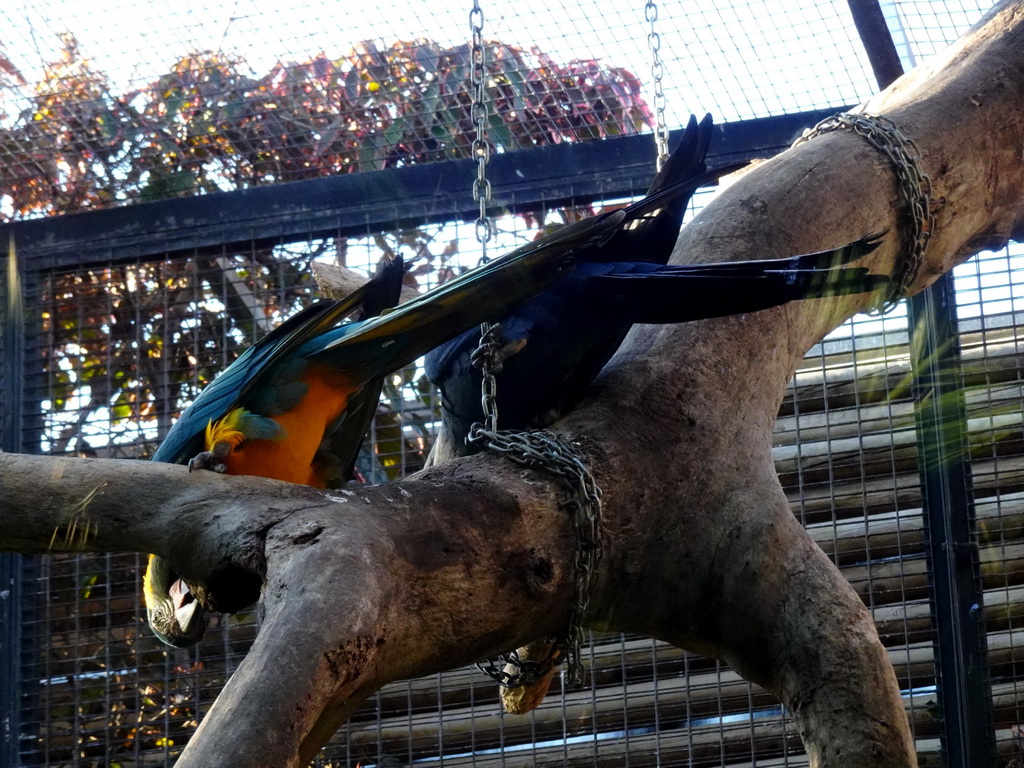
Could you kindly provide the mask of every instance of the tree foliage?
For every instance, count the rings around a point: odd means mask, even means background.
[[[181,58],[166,73],[144,87],[118,94],[105,73],[96,69],[70,34],[64,36],[60,58],[47,66],[40,82],[29,84],[8,58],[0,69],[0,90],[6,103],[0,107],[0,191],[16,216],[73,212],[120,202],[133,202],[469,156],[474,135],[469,47],[444,48],[426,39],[399,41],[387,47],[365,40],[336,60],[320,53],[303,62],[279,63],[263,76],[255,76],[241,56],[222,52],[193,52]],[[490,140],[495,151],[634,133],[650,123],[650,111],[640,95],[640,83],[630,72],[592,60],[559,63],[536,48],[530,52],[492,40],[486,45]],[[15,117],[11,105],[25,104]]]

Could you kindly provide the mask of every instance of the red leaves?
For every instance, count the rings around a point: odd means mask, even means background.
[[[368,169],[376,169],[469,156],[473,133],[468,46],[444,48],[426,39],[398,41],[384,49],[373,41],[362,41],[337,60],[321,52],[302,62],[278,63],[265,76],[255,77],[242,57],[202,51],[185,56],[149,86],[123,95],[114,95],[105,74],[93,69],[72,35],[66,35],[60,61],[51,64],[40,82],[29,86],[10,62],[0,55],[0,83],[32,105],[14,120],[0,120],[0,196],[7,196],[17,214],[60,213],[114,203],[158,199]],[[633,74],[595,60],[574,60],[562,65],[535,48],[529,52],[490,40],[487,59],[490,143],[501,151],[638,132],[651,123],[651,114]]]

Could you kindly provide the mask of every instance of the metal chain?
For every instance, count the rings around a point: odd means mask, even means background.
[[[502,364],[499,352],[501,345],[501,323],[484,323],[481,327],[481,337],[477,347],[471,354],[471,363],[482,372],[481,394],[481,405],[485,419],[482,425],[478,423],[473,424],[466,439],[472,441],[476,426],[491,432],[497,430],[498,407],[496,399],[497,395],[497,386],[495,374],[501,372]]]
[[[471,116],[476,128],[475,138],[472,143],[472,153],[477,163],[477,176],[473,185],[473,200],[479,204],[479,214],[475,224],[476,237],[482,248],[481,263],[487,263],[487,246],[493,235],[493,223],[487,212],[487,207],[491,200],[491,186],[485,171],[490,158],[490,148],[486,134],[487,121],[486,84],[486,47],[483,40],[484,16],[478,0],[474,0],[469,16],[472,36],[471,55],[471,81],[473,96]]]
[[[553,667],[566,660],[570,683],[580,684],[583,676],[581,650],[583,639],[582,621],[590,601],[590,591],[601,555],[601,492],[589,470],[568,441],[547,431],[520,432],[497,429],[498,408],[496,400],[497,388],[495,375],[502,369],[500,324],[491,324],[482,331],[480,343],[471,355],[472,364],[482,370],[481,403],[485,421],[472,424],[466,440],[502,453],[515,462],[547,471],[562,477],[570,497],[563,503],[569,513],[575,539],[574,576],[574,596],[568,627],[564,636],[556,639],[546,658],[540,662],[521,659],[516,651],[500,656],[497,661],[487,661],[476,666],[506,688],[517,688],[535,683]],[[507,664],[516,670],[513,674],[503,670]]]
[[[479,204],[478,218],[475,223],[475,236],[481,247],[481,255],[477,266],[489,262],[487,250],[494,233],[493,221],[488,214],[487,208],[491,198],[491,186],[486,173],[490,155],[490,148],[486,135],[487,114],[485,57],[486,49],[483,39],[484,16],[478,0],[474,0],[469,16],[472,37],[471,52],[471,82],[473,94],[471,114],[476,130],[475,137],[472,143],[472,153],[477,163],[477,175],[472,188],[473,200]],[[496,355],[500,326],[484,321],[480,327],[480,342],[472,357],[474,365],[485,371],[482,384],[482,400],[487,428],[494,431],[497,427],[496,383],[493,373],[501,368]],[[488,364],[483,362],[485,356]]]
[[[572,684],[581,684],[583,677],[581,650],[583,639],[582,621],[589,604],[591,588],[595,579],[601,555],[601,491],[591,473],[568,440],[547,431],[516,432],[508,430],[490,431],[474,423],[467,441],[481,442],[489,449],[500,452],[516,463],[558,474],[564,481],[571,495],[563,504],[569,512],[575,539],[574,578],[574,600],[571,608],[568,628],[564,636],[556,640],[547,659],[541,662],[524,661],[514,652],[501,656],[499,662],[517,667],[519,673],[511,674],[499,669],[497,662],[488,661],[477,666],[508,689],[532,684],[563,659],[567,662],[568,677]]]
[[[821,134],[837,130],[851,130],[862,136],[876,149],[884,153],[892,164],[898,180],[900,193],[910,225],[903,232],[903,258],[897,267],[890,293],[878,312],[883,314],[891,310],[905,295],[918,274],[927,245],[935,227],[935,219],[929,208],[932,190],[930,177],[922,171],[920,164],[920,152],[915,142],[886,117],[859,113],[841,113],[825,119],[804,133],[792,146],[796,146]]]
[[[651,72],[654,91],[654,99],[655,121],[654,136],[657,154],[656,168],[659,173],[669,155],[668,150],[668,144],[669,134],[666,121],[666,99],[663,88],[664,66],[660,56],[661,39],[656,27],[656,23],[658,16],[658,8],[653,0],[647,0],[645,7],[645,17],[649,25],[649,30],[647,38],[652,57]]]
[[[550,669],[559,663],[563,656],[567,644],[556,642],[547,658],[539,662],[521,658],[517,649],[499,657],[497,661],[491,660],[477,663],[476,667],[497,682],[506,689],[513,689],[533,685],[542,679]],[[510,672],[505,670],[505,666],[510,666],[516,671]]]
[[[518,463],[547,470],[563,478],[571,496],[564,504],[570,512],[576,543],[574,563],[575,597],[570,613],[569,626],[564,637],[556,639],[546,659],[540,662],[521,659],[516,651],[476,666],[508,689],[534,684],[555,665],[567,660],[570,682],[582,683],[582,662],[580,650],[583,638],[582,621],[589,603],[590,591],[600,556],[600,491],[592,475],[568,441],[549,432],[528,432],[498,431],[497,385],[495,376],[502,368],[500,324],[482,323],[479,346],[471,355],[472,363],[482,371],[481,395],[484,423],[473,423],[466,438],[468,443],[481,443],[492,450],[499,451]],[[473,185],[473,199],[480,205],[475,227],[476,237],[481,246],[481,264],[488,262],[487,246],[494,233],[493,222],[486,211],[492,195],[486,172],[491,150],[485,135],[487,126],[485,48],[483,37],[483,13],[478,0],[474,0],[469,16],[472,33],[471,80],[473,93],[472,118],[477,130],[471,149],[477,162],[477,176]],[[663,151],[667,157],[667,130],[664,126],[664,109],[663,105],[659,113],[659,170]],[[660,63],[655,48],[655,59],[659,69],[656,79],[656,91],[662,101]],[[498,667],[499,663],[513,666],[517,671],[511,674]]]

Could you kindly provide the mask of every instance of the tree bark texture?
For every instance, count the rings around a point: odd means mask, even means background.
[[[248,656],[201,725],[177,766],[304,766],[333,731],[368,695],[389,681],[456,667],[564,629],[572,596],[572,535],[556,481],[489,454],[437,466],[404,483],[329,493],[256,478],[190,474],[182,467],[137,462],[34,457],[0,454],[0,547],[10,550],[143,550],[166,556],[185,577],[208,583],[219,606],[228,608],[254,592],[253,574],[264,579],[265,622]],[[840,321],[866,306],[866,296],[800,302],[762,312],[677,326],[637,326],[597,382],[588,401],[556,427],[576,442],[604,491],[603,555],[586,622],[590,627],[641,633],[721,659],[777,695],[792,712],[814,766],[913,766],[913,746],[896,679],[864,604],[794,518],[778,481],[770,453],[773,422],[787,382],[807,349]],[[869,102],[866,111],[887,116],[916,141],[932,183],[936,227],[913,291],[973,253],[1024,235],[1024,3],[1002,4],[961,41]],[[755,168],[723,192],[682,234],[675,259],[686,262],[775,257],[824,249],[888,228],[883,247],[868,258],[877,273],[893,273],[902,215],[890,162],[858,136],[838,131],[811,140]]]

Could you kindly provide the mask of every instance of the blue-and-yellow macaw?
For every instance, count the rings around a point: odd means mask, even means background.
[[[230,473],[271,477],[325,488],[339,486],[351,477],[360,446],[376,408],[384,377],[372,379],[340,405],[341,395],[332,390],[324,411],[342,411],[317,437],[300,420],[321,391],[319,374],[288,353],[298,343],[311,339],[338,320],[358,312],[357,321],[368,320],[397,305],[405,269],[402,258],[383,260],[369,282],[345,299],[318,303],[295,315],[250,348],[209,387],[180,418],[151,459]],[[143,583],[148,622],[155,635],[169,646],[186,647],[198,642],[205,628],[203,603],[206,595],[177,576],[165,559],[151,554]],[[241,378],[246,380],[224,413],[221,400]],[[201,445],[197,440],[196,427],[206,418]],[[266,438],[277,451],[266,449]],[[316,451],[309,457],[310,446]]]
[[[574,243],[560,238],[520,249],[436,288],[390,312],[381,311],[397,302],[403,268],[399,261],[383,267],[371,281],[344,299],[321,301],[299,312],[248,349],[206,388],[176,422],[152,459],[243,475],[253,475],[327,488],[346,481],[379,398],[383,376],[417,359],[433,347],[535,293],[568,272],[574,262]],[[159,639],[177,648],[196,644],[205,629],[203,604],[208,600],[200,589],[190,585],[162,558],[151,555],[143,583],[148,622]],[[359,309],[363,312],[355,322],[340,323]],[[252,600],[234,600],[231,610],[239,608]]]
[[[708,172],[704,160],[711,139],[712,121],[709,114],[699,123],[692,117],[681,141],[641,201],[587,221],[614,222],[603,239],[594,238],[577,250],[575,269],[548,288],[495,317],[501,322],[501,372],[496,376],[498,428],[520,430],[543,428],[574,407],[635,323],[673,323],[760,310],[803,298],[879,290],[890,283],[886,277],[870,275],[862,268],[834,268],[874,251],[879,239],[873,235],[836,249],[789,258],[758,261],[667,266],[692,190],[736,169],[736,165]],[[429,464],[481,450],[465,441],[472,424],[483,421],[480,390],[481,373],[469,359],[479,342],[480,329],[471,329],[431,351],[426,358],[426,373],[442,393],[442,423]],[[572,237],[575,224],[546,237]]]

